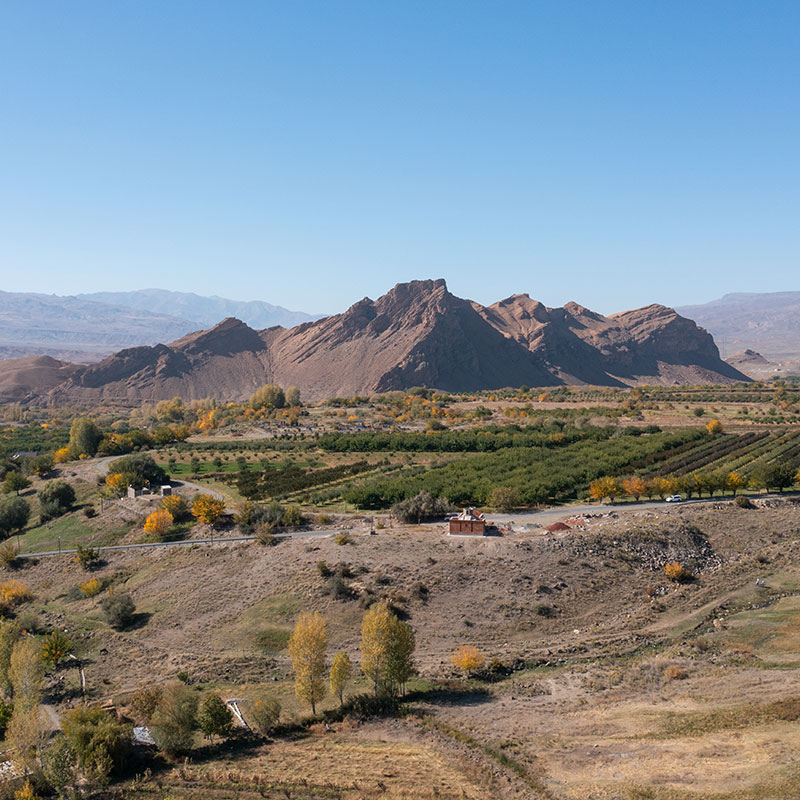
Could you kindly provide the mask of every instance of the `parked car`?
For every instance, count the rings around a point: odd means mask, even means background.
[[[684,498],[680,495],[676,494],[677,495],[671,495],[666,498],[666,502],[670,503],[671,502],[682,502]]]

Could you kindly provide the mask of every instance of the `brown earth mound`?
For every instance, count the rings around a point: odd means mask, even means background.
[[[63,382],[79,368],[75,366],[47,356],[32,357],[0,361],[0,401],[7,402],[15,402],[24,400],[36,393],[46,392]]]

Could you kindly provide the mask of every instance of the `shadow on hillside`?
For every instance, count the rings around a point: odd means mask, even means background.
[[[435,705],[461,707],[481,705],[493,701],[493,696],[487,689],[480,687],[469,687],[443,686],[420,691],[409,692],[403,699],[404,702],[423,702]]]

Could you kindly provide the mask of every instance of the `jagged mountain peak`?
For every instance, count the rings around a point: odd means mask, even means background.
[[[452,391],[470,391],[522,385],[538,386],[577,383],[618,386],[647,382],[731,382],[747,378],[722,361],[710,335],[671,309],[658,304],[606,317],[572,301],[561,308],[548,308],[525,293],[515,294],[487,307],[451,295],[444,279],[401,282],[376,300],[364,297],[345,312],[287,329],[275,327],[257,332],[235,317],[228,317],[207,330],[195,332],[170,344],[124,351],[91,368],[81,368],[54,393],[72,399],[92,397],[142,399],[213,397],[241,401],[266,382],[299,386],[306,399],[321,399],[336,395],[366,394],[421,385]]]

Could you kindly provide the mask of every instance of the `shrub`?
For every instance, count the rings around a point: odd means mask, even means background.
[[[97,516],[97,511],[94,506],[89,505],[89,506],[84,507],[83,512],[84,515],[88,520]]]
[[[170,512],[163,508],[160,508],[150,513],[147,517],[144,524],[144,531],[153,537],[160,538],[164,536],[171,527],[174,521]]]
[[[133,621],[135,614],[135,604],[128,592],[109,595],[102,603],[102,609],[107,622],[112,627],[118,630],[122,630],[128,627]]]
[[[317,562],[316,568],[320,576],[324,578],[330,577],[332,575],[332,571],[325,561],[322,560]]]
[[[343,600],[351,598],[351,590],[344,578],[339,575],[333,575],[328,579],[327,586],[327,591],[334,599]]]
[[[262,528],[256,533],[255,541],[259,544],[266,546],[276,546],[281,541],[270,529]]]
[[[740,508],[747,509],[752,509],[756,508],[755,504],[745,495],[739,495],[733,501],[736,506]]]
[[[679,666],[675,664],[669,664],[664,670],[663,675],[664,681],[682,680],[686,679],[688,676],[687,672]]]
[[[0,545],[0,566],[6,569],[15,569],[20,563],[17,557],[18,553],[18,547],[9,541]]]
[[[0,584],[0,605],[10,609],[14,608],[33,599],[33,593],[28,585],[20,581],[13,579]]]
[[[60,631],[56,630],[44,637],[41,647],[42,657],[45,663],[49,664],[55,667],[68,656],[73,645],[71,640]]]
[[[79,706],[65,712],[62,718],[64,735],[75,753],[80,768],[90,778],[104,782],[113,770],[121,767],[128,752],[131,740],[131,727],[118,721],[107,711],[98,707]]]
[[[548,618],[552,617],[556,614],[554,609],[551,605],[544,603],[540,603],[535,606],[535,611],[537,615]]]
[[[332,518],[330,514],[324,512],[317,515],[316,519],[316,523],[321,526],[326,526],[332,524]]]
[[[99,565],[100,559],[99,550],[89,547],[78,545],[76,549],[76,554],[74,559],[83,569],[88,571],[94,569]]]
[[[473,673],[482,667],[485,661],[484,657],[477,648],[471,645],[462,645],[453,652],[451,656],[451,661],[456,667],[467,675]]]
[[[447,499],[434,496],[428,492],[422,491],[415,496],[395,503],[392,507],[392,514],[398,519],[406,523],[418,523],[443,517],[450,509],[451,505]]]
[[[245,713],[251,727],[258,733],[262,735],[268,735],[278,723],[281,710],[281,705],[275,698],[268,695],[262,696],[253,696],[247,699]]]
[[[429,589],[423,582],[417,581],[412,585],[411,590],[412,594],[418,599],[426,603],[429,595]]]
[[[78,588],[81,595],[85,598],[89,598],[95,596],[101,592],[104,587],[102,582],[96,578],[92,578],[80,584]]]
[[[173,518],[177,522],[183,521],[191,517],[191,512],[188,504],[185,498],[179,495],[166,495],[161,502],[162,508],[168,512]]]
[[[163,688],[159,686],[143,686],[132,697],[130,703],[131,712],[135,721],[145,725],[149,724],[162,696]]]
[[[334,539],[337,545],[344,545],[352,543],[352,539],[348,531],[343,531],[335,536]]]
[[[693,577],[692,571],[677,561],[667,563],[664,568],[665,575],[670,580],[677,583],[685,583],[691,581]]]
[[[288,505],[283,513],[282,525],[289,527],[295,527],[300,525],[303,523],[303,519],[299,505]]]
[[[73,487],[65,481],[60,479],[49,481],[37,494],[43,514],[46,506],[49,513],[56,509],[56,513],[49,517],[59,516],[73,507],[76,497]]]
[[[29,463],[28,467],[31,473],[36,475],[39,477],[44,477],[52,471],[54,464],[54,457],[50,454],[41,454],[41,455],[34,457]]]
[[[44,501],[39,504],[40,522],[43,524],[59,517],[65,513],[65,509],[56,501]]]

